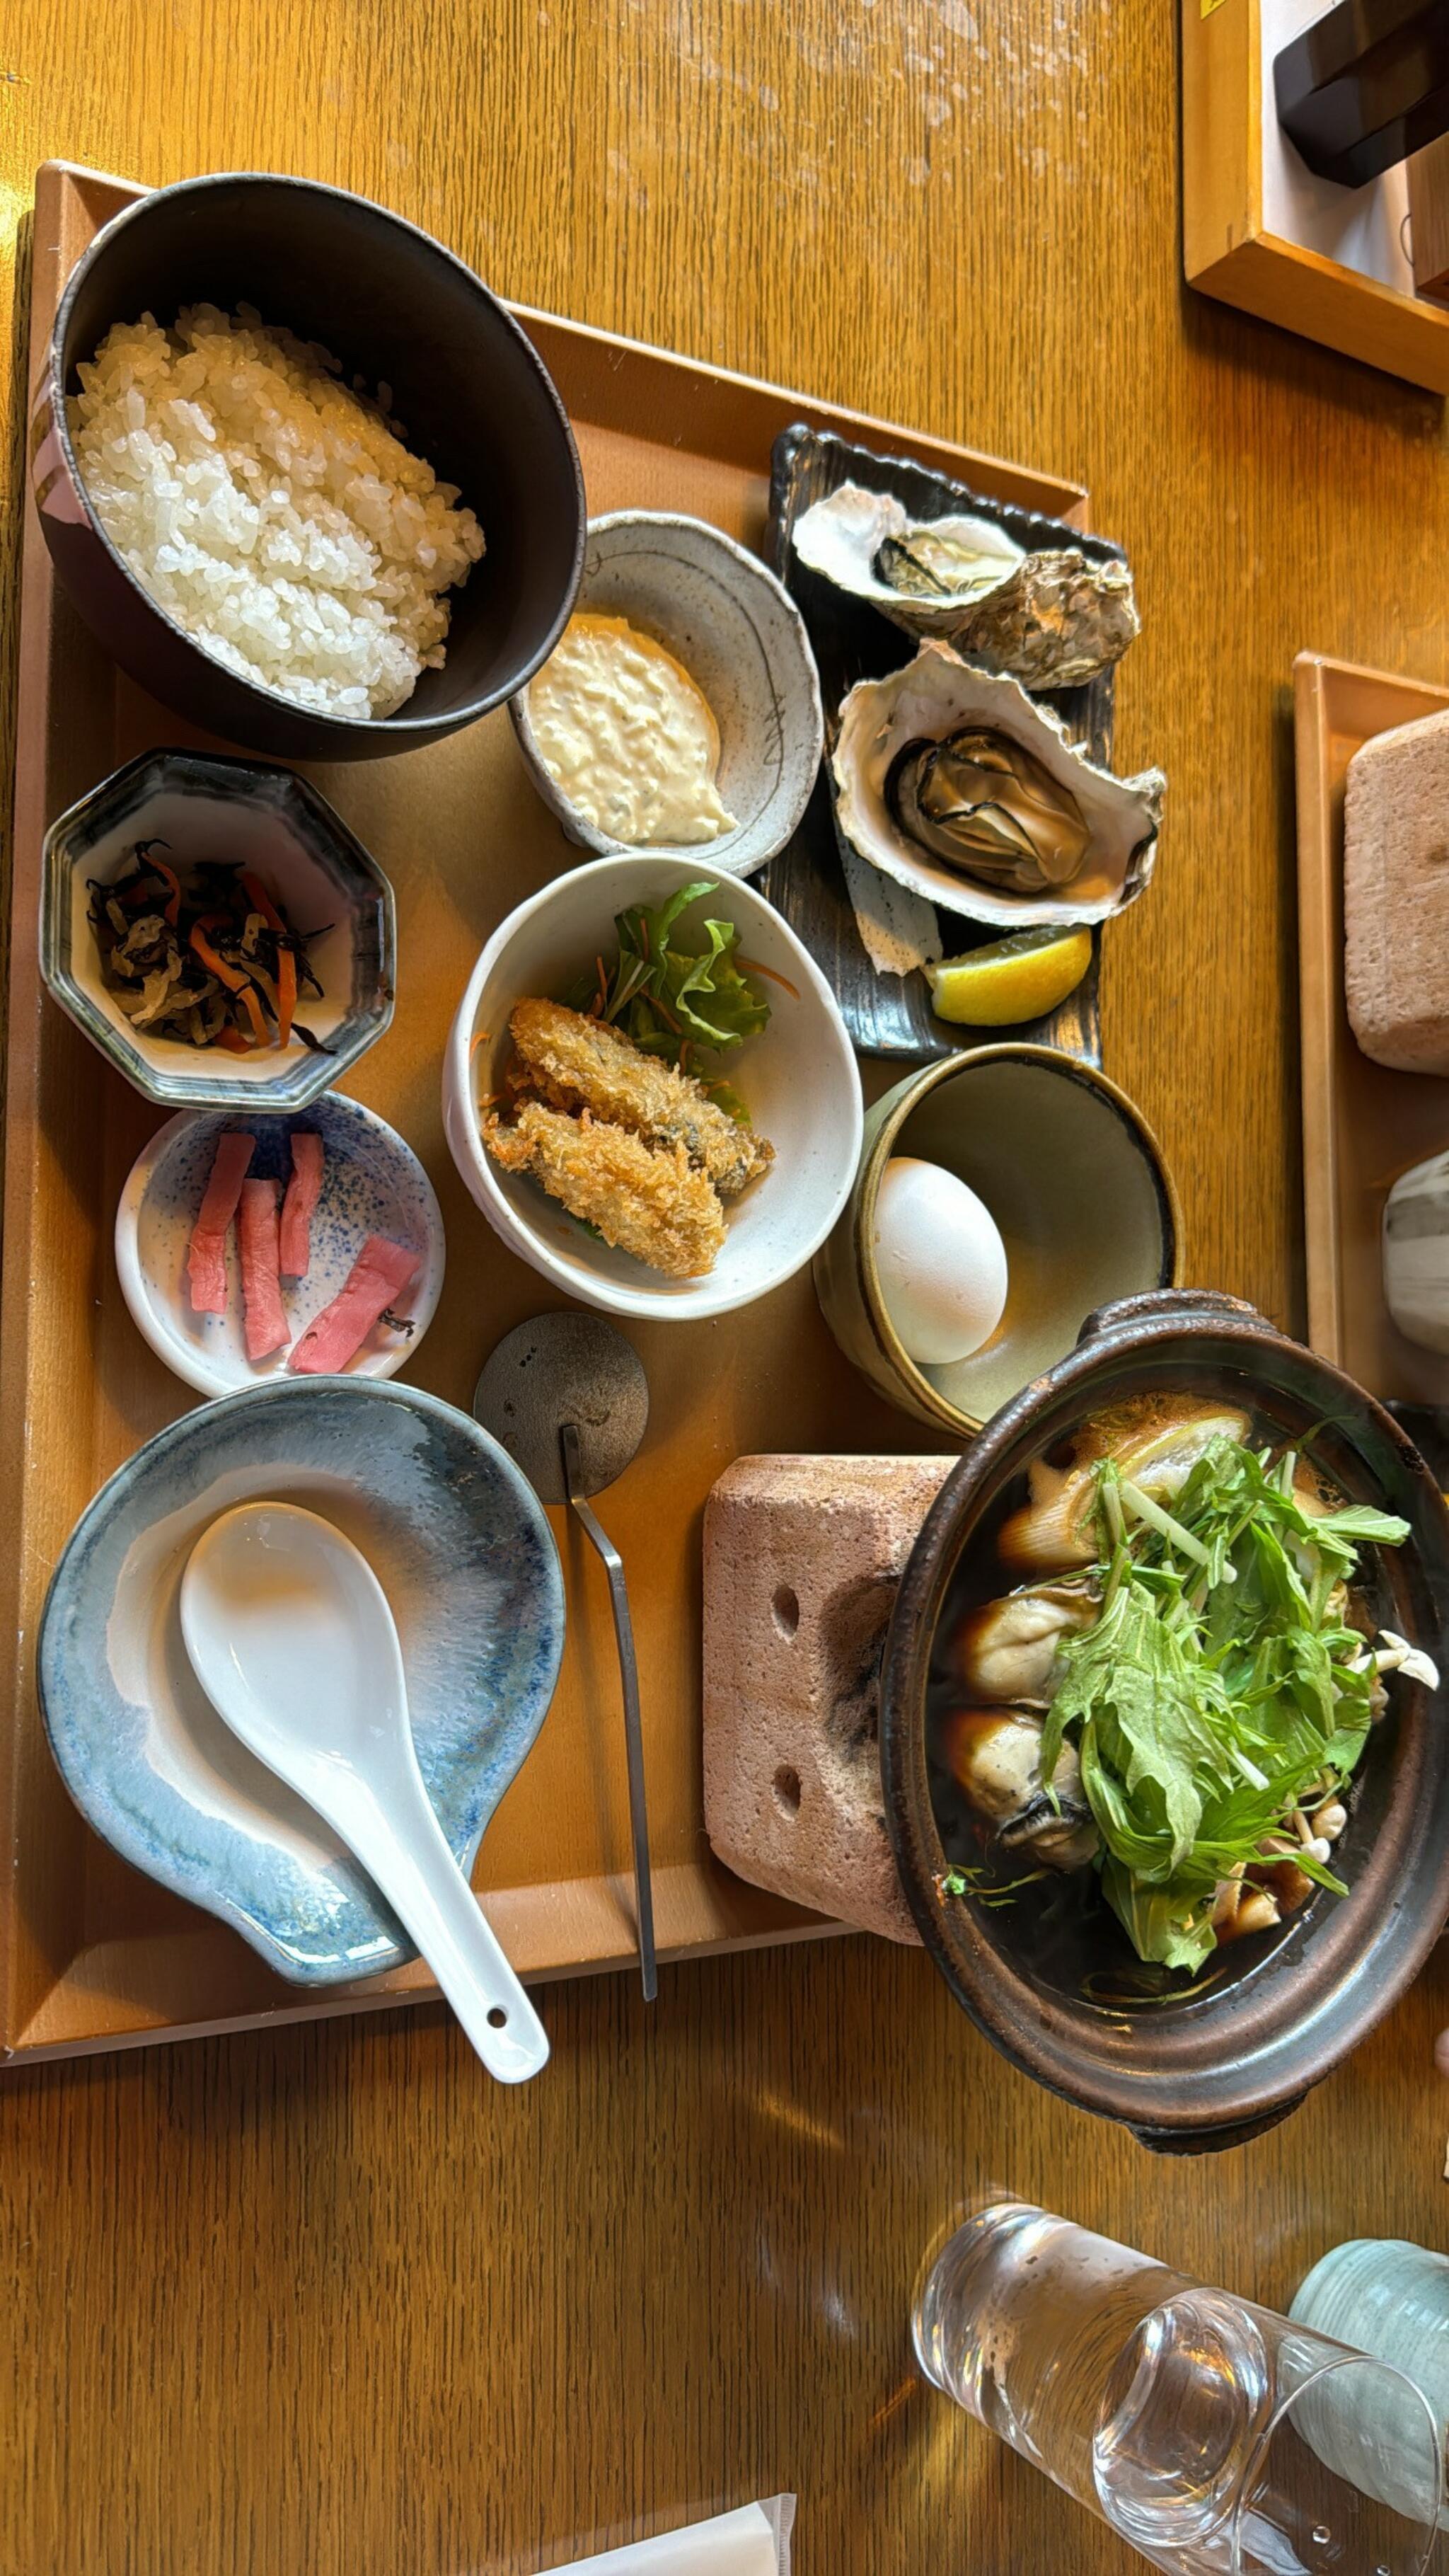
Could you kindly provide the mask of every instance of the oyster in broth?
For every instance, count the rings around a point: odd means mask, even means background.
[[[1070,1872],[1092,1859],[1099,1846],[1098,1832],[1083,1791],[1079,1761],[1074,1746],[1064,1744],[1048,1790],[1040,1769],[1042,1728],[1036,1717],[1011,1707],[959,1709],[944,1719],[940,1739],[942,1759],[974,1809],[995,1827],[995,1838],[1002,1848],[1039,1864]]]
[[[950,1678],[973,1701],[1047,1707],[1063,1677],[1062,1648],[1068,1639],[1093,1625],[1099,1614],[1099,1598],[1083,1578],[1075,1577],[1026,1587],[968,1613],[953,1631],[941,1659]]]
[[[1151,877],[1165,781],[1157,770],[1123,781],[1090,761],[1051,712],[1036,705],[1015,680],[977,670],[944,644],[927,640],[911,663],[882,679],[858,682],[843,701],[832,763],[838,832],[852,851],[913,893],[974,919],[1020,928],[1046,923],[1094,923],[1134,901]]]

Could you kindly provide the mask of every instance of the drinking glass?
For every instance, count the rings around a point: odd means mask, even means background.
[[[920,2284],[912,2327],[924,2375],[1157,2564],[1185,2576],[1423,2576],[1434,2541],[1441,2490],[1441,2454],[1434,2414],[1419,2388],[1396,2369],[1025,2203],[999,2201],[977,2210],[953,2235]]]

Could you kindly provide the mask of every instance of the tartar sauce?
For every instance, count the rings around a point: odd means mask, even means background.
[[[721,742],[713,713],[695,681],[665,648],[618,617],[583,613],[572,616],[558,646],[528,687],[528,710],[534,740],[544,765],[580,813],[610,838],[631,846],[698,845],[737,828],[715,785]]]

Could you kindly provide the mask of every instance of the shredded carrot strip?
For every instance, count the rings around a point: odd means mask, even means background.
[[[487,1032],[480,1031],[475,1033],[470,1043],[468,1060],[471,1066],[479,1050],[487,1041]]]
[[[237,1054],[255,1051],[251,1042],[233,1024],[225,1024],[213,1042],[228,1051]]]
[[[144,864],[163,880],[169,890],[168,899],[164,908],[164,917],[171,926],[175,927],[178,923],[181,893],[179,880],[174,871],[165,863],[148,856]]]
[[[192,929],[189,944],[204,966],[220,980],[227,989],[239,997],[252,1025],[256,1047],[264,1047],[268,1042],[268,1034],[255,988],[248,977],[227,963],[211,945],[206,936],[207,930],[225,916],[212,913],[200,917]]]
[[[256,1047],[264,1047],[268,1042],[268,1033],[260,1002],[255,987],[248,981],[242,985],[239,997],[252,1025]]]
[[[680,1023],[657,996],[650,995],[643,997],[658,1014],[673,1033],[677,1035],[682,1035]]]
[[[278,945],[277,1002],[278,1033],[277,1042],[282,1049],[289,1045],[297,998],[297,975],[295,955],[288,943],[289,934],[277,906],[253,873],[245,870],[240,872],[241,885],[276,937]]]
[[[735,961],[741,969],[763,976],[781,986],[792,998],[799,999],[800,995],[797,987],[781,973],[741,955]]]
[[[201,962],[231,992],[240,993],[249,979],[226,962],[212,946],[206,934],[218,922],[226,918],[222,913],[215,912],[199,916],[190,933],[189,945]]]

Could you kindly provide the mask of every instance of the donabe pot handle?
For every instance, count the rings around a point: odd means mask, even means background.
[[[1267,1320],[1249,1303],[1222,1292],[1196,1289],[1159,1289],[1112,1302],[1091,1312],[1081,1325],[1077,1339],[1078,1347],[1103,1335],[1156,1316],[1167,1316],[1185,1324],[1193,1315],[1227,1314],[1246,1317],[1261,1325]]]
[[[1216,2153],[1242,2146],[1270,2131],[1297,2111],[1307,2096],[1306,2090],[1263,2115],[1236,2125],[1196,2130],[1171,2130],[1127,2124],[1138,2143],[1151,2152],[1179,2156],[1195,2156]]]

